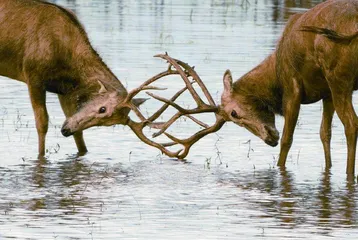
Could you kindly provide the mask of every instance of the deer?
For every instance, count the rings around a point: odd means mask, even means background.
[[[358,71],[353,67],[358,65],[358,59],[355,55],[358,48],[356,22],[358,15],[358,2],[347,0],[329,0],[316,6],[307,12],[293,15],[286,25],[281,38],[275,51],[258,66],[233,83],[229,70],[224,76],[224,91],[222,97],[222,107],[232,122],[244,127],[263,140],[270,146],[278,145],[279,134],[275,126],[275,114],[283,115],[285,121],[280,146],[280,152],[277,165],[284,167],[292,142],[301,104],[310,104],[322,100],[323,104],[323,113],[320,131],[320,137],[323,144],[325,156],[325,164],[328,169],[332,166],[330,148],[332,120],[335,111],[343,124],[347,141],[347,161],[346,174],[354,175],[358,124],[358,120],[352,104],[352,92],[358,89]]]
[[[171,144],[156,146],[169,156],[184,159],[187,155],[192,145],[208,134],[218,131],[227,122],[232,122],[246,129],[261,139],[267,144],[273,147],[278,145],[280,137],[275,124],[276,115],[284,116],[284,125],[280,145],[280,151],[277,166],[285,167],[287,156],[293,141],[293,136],[299,113],[301,104],[310,104],[323,100],[323,112],[320,130],[320,136],[323,146],[325,157],[325,165],[328,170],[332,166],[330,146],[331,138],[332,119],[335,111],[343,124],[347,141],[347,163],[346,172],[348,176],[354,175],[357,138],[358,120],[352,102],[352,92],[358,89],[358,34],[356,23],[358,16],[358,2],[350,0],[328,0],[303,13],[298,13],[290,17],[275,50],[257,66],[234,82],[230,70],[226,71],[223,77],[224,90],[221,96],[221,103],[217,105],[213,101],[203,82],[191,66],[181,61],[164,54],[158,56],[166,60],[179,71],[187,87],[197,103],[197,107],[193,109],[186,109],[178,105],[175,101],[161,97],[152,93],[147,93],[152,97],[177,109],[178,113],[165,124],[153,137],[164,134],[173,141]],[[166,129],[181,116],[190,116],[203,112],[213,112],[216,117],[216,121],[211,127],[195,119],[192,120],[204,128],[187,139],[179,139],[167,133]],[[194,82],[198,83],[207,98],[208,103],[204,102],[192,87],[188,77],[192,78]],[[178,144],[184,148],[174,153],[169,147]]]
[[[59,101],[66,118],[61,130],[62,134],[66,137],[73,135],[79,154],[83,154],[88,151],[83,137],[83,130],[95,126],[108,126],[116,124],[126,125],[130,119],[127,114],[132,110],[146,123],[140,125],[145,127],[149,124],[137,108],[144,102],[144,98],[134,98],[139,92],[145,89],[158,89],[146,84],[129,92],[112,72],[92,46],[84,28],[73,12],[60,6],[40,0],[1,0],[0,5],[0,75],[22,82],[27,84],[30,99],[35,117],[36,127],[38,135],[38,156],[42,158],[45,154],[45,140],[48,129],[49,118],[46,106],[46,92],[58,94]],[[133,123],[132,126],[137,126],[141,123]],[[176,74],[167,72],[167,75]]]

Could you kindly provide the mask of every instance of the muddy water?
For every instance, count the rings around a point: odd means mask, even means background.
[[[37,136],[26,87],[20,83],[2,78],[0,82],[0,239],[14,238],[19,239],[330,239],[334,237],[354,240],[358,232],[357,214],[358,194],[357,184],[345,180],[346,150],[344,133],[340,122],[335,116],[332,141],[333,169],[325,172],[323,152],[319,138],[319,127],[322,110],[321,103],[303,106],[295,134],[294,143],[287,162],[287,170],[281,171],[275,167],[279,149],[267,146],[245,130],[227,123],[222,130],[203,139],[193,148],[185,164],[160,155],[159,151],[142,144],[127,127],[119,126],[86,130],[85,136],[90,153],[82,157],[77,157],[73,140],[62,137],[59,130],[64,119],[56,95],[48,94],[48,106],[51,122],[47,140],[47,161],[36,160]],[[320,1],[279,1],[263,0],[203,1],[199,0],[175,1],[114,1],[109,0],[93,1],[60,0],[55,2],[68,7],[76,13],[84,24],[93,44],[108,64],[128,88],[134,88],[147,78],[166,68],[165,62],[152,58],[155,53],[167,52],[194,65],[217,101],[222,90],[222,75],[227,68],[231,69],[236,79],[262,60],[272,51],[287,19],[291,14],[302,11],[315,5]],[[191,134],[196,128],[187,121],[181,121],[171,131]],[[181,81],[171,79],[158,84],[169,86],[171,90],[164,93],[170,95]],[[150,112],[160,105],[151,99],[142,110]],[[282,119],[278,118],[278,128],[282,130]],[[212,121],[212,116],[203,116],[204,120]],[[189,98],[181,99],[184,104]]]

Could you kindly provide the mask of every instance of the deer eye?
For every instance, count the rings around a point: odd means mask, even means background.
[[[231,113],[231,116],[236,119],[240,119],[240,118],[235,110],[234,109]]]
[[[100,115],[101,114],[106,112],[106,107],[101,107],[99,110]]]

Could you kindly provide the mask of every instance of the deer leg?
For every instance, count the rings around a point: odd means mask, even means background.
[[[88,152],[83,136],[83,131],[80,131],[78,132],[73,135],[78,151],[79,155],[83,155]]]
[[[330,142],[331,144],[331,131],[332,121],[335,109],[331,98],[325,98],[327,99],[323,99],[323,113],[320,131],[320,137],[324,148],[326,169],[330,168],[332,166],[331,159]]]
[[[83,137],[83,131],[78,131],[73,135],[78,151],[79,154],[82,155],[86,153],[88,151]],[[62,108],[64,113],[66,117],[68,117],[75,113],[75,106],[67,101],[66,96],[62,95],[59,95],[58,97]]]
[[[40,87],[36,86],[33,86],[29,85],[28,88],[31,102],[35,117],[36,127],[38,135],[38,153],[39,158],[42,158],[45,154],[45,140],[48,129],[48,113],[46,107],[46,91]]]
[[[347,150],[348,148],[347,157],[347,163],[346,174],[354,174],[357,139],[358,121],[357,116],[354,110],[352,103],[352,94],[348,90],[348,93],[343,91],[338,91],[341,89],[336,87],[337,88],[331,88],[332,95],[333,99],[334,108],[336,109],[338,116],[342,122],[344,126],[347,143]]]
[[[301,101],[300,91],[296,85],[294,91],[290,92],[286,94],[286,97],[284,97],[285,101],[284,112],[284,117],[285,121],[281,141],[281,145],[279,159],[277,165],[281,167],[284,167],[286,162],[287,156],[292,144],[294,131],[295,129],[299,113]]]

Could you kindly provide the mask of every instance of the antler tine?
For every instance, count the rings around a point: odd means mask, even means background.
[[[207,88],[204,84],[201,79],[193,68],[195,67],[191,67],[186,63],[185,63],[180,60],[174,59],[177,63],[185,69],[189,74],[198,84],[202,90],[208,101],[209,101],[210,105],[214,106],[216,105],[212,97]]]
[[[160,128],[160,130],[152,135],[153,138],[157,137],[164,133],[176,120],[183,116],[183,114],[179,112],[177,112],[172,118],[163,124]],[[197,119],[192,116],[188,115],[184,115],[199,125],[205,128],[209,128],[209,125],[206,124]]]
[[[185,109],[180,106],[174,102],[170,100],[159,96],[149,92],[146,92],[148,95],[158,100],[170,105],[175,108],[180,112],[185,115],[188,114],[194,114],[208,112],[216,112],[218,111],[218,107],[216,106],[206,105],[206,104],[200,107],[199,107],[192,109]]]
[[[165,88],[160,88],[152,86],[147,86],[150,84],[158,80],[163,77],[170,75],[179,74],[179,72],[168,68],[167,70],[160,73],[154,76],[146,81],[138,87],[130,91],[127,96],[124,102],[128,103],[129,102],[140,92],[144,90],[152,89],[157,90],[165,90]]]
[[[185,115],[186,117],[192,120],[192,121],[205,128],[209,128],[209,125],[206,124],[190,115]]]
[[[182,116],[183,115],[179,112],[178,112],[172,117],[170,117],[172,118],[163,124],[163,125],[158,132],[155,133],[151,136],[154,138],[160,135],[166,131],[174,122]]]
[[[174,157],[180,159],[184,159],[188,154],[191,147],[195,143],[203,137],[211,133],[219,130],[224,125],[225,121],[223,118],[217,118],[216,123],[212,126],[208,128],[202,130],[198,132],[190,137],[186,139],[179,139],[165,132],[165,135],[174,142],[170,143],[162,143],[162,144],[152,141],[145,136],[142,130],[146,124],[142,122],[140,123],[135,122],[129,119],[127,124],[132,130],[140,140],[149,145],[155,147],[165,154],[170,157]],[[185,148],[174,152],[170,151],[166,148],[177,144],[181,144]]]
[[[150,117],[149,116],[148,121],[152,122],[156,120],[170,105],[170,104],[165,103],[167,104],[165,104],[156,112]],[[174,102],[180,95],[188,89],[186,85],[185,87],[178,91],[170,100],[170,101]],[[192,85],[195,82],[191,82]]]
[[[147,123],[143,122],[140,123],[132,121],[130,118],[127,123],[127,124],[132,130],[140,140],[149,145],[155,147],[160,150],[163,153],[170,157],[178,157],[182,149],[175,152],[170,151],[164,147],[167,147],[172,146],[178,144],[174,142],[172,143],[166,143],[160,144],[150,140],[150,139],[147,138],[143,132],[143,129]]]
[[[158,80],[163,77],[170,75],[179,74],[179,72],[171,69],[169,65],[167,70],[160,73],[154,76],[146,81],[138,87],[130,91],[125,99],[123,103],[123,105],[129,107],[138,116],[141,121],[147,121],[147,120],[143,115],[138,109],[138,108],[131,103],[131,100],[140,92],[144,90],[164,90],[167,88],[161,88],[148,85]]]
[[[167,108],[171,105],[169,104],[164,104],[161,108],[150,117],[147,120],[143,115],[138,109],[138,108],[132,105],[129,107],[132,109],[142,122],[145,121],[147,121],[151,123],[150,126],[154,128],[159,128],[153,123]],[[171,101],[175,101],[181,94],[187,90],[187,87],[184,87],[184,88],[177,92],[170,100]],[[156,124],[159,126],[158,123]],[[192,83],[194,83],[193,81]]]
[[[168,54],[159,54],[154,56],[155,57],[159,57],[168,61],[178,72],[184,81],[189,91],[193,97],[196,102],[198,106],[202,106],[206,105],[202,100],[196,91],[192,86],[186,74],[179,64],[177,63],[175,59],[171,58]]]
[[[162,143],[161,145],[164,147],[168,147],[173,146],[178,144],[179,143],[171,142],[169,143]]]
[[[184,147],[183,151],[179,152],[177,156],[175,156],[179,159],[184,159],[187,155],[188,154],[191,147],[198,141],[205,136],[209,134],[217,131],[220,130],[226,121],[222,118],[218,117],[214,125],[208,128],[202,130],[198,132],[190,137],[186,139],[179,139],[165,132],[164,134],[175,143],[180,144]]]

